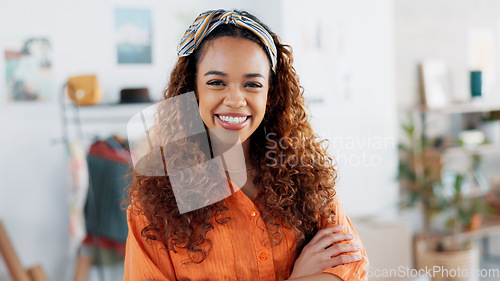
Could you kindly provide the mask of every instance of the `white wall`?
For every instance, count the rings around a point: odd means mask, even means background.
[[[140,1],[96,0],[79,1],[45,0],[0,1],[0,50],[6,39],[28,36],[46,36],[52,41],[54,57],[53,64],[55,85],[58,90],[69,76],[96,72],[104,90],[104,102],[117,102],[120,88],[147,85],[153,98],[159,98],[175,59],[176,47],[180,34],[186,27],[178,23],[179,15],[191,19],[208,8],[243,8],[255,13],[287,42],[294,45],[293,22],[300,22],[297,17],[292,17],[297,11],[294,7],[307,11],[307,6],[316,7],[315,11],[331,11],[330,16],[345,20],[350,40],[344,63],[350,67],[353,101],[342,102],[330,97],[326,107],[311,105],[314,126],[321,135],[331,138],[340,138],[341,145],[332,141],[332,153],[339,158],[343,155],[348,158],[346,166],[341,163],[339,190],[348,213],[353,215],[382,214],[392,208],[398,190],[393,180],[396,166],[395,147],[388,145],[380,148],[372,143],[378,138],[387,139],[395,138],[396,124],[394,87],[393,26],[392,0],[373,1],[367,0],[348,1],[308,1],[306,5],[298,1],[200,1],[176,1],[144,0]],[[0,188],[0,214],[25,267],[41,263],[51,280],[70,280],[73,270],[73,260],[67,256],[68,234],[65,173],[67,160],[64,146],[51,144],[52,140],[61,136],[58,103],[6,103],[5,80],[0,78]],[[154,40],[153,47],[153,64],[145,66],[120,66],[116,65],[114,38],[114,9],[117,5],[152,8]],[[348,160],[364,154],[381,158],[381,164],[377,166],[349,165]],[[303,81],[314,81],[317,74],[304,71],[298,59],[296,66]],[[118,123],[105,125],[96,131],[122,132],[126,124]],[[4,265],[0,261],[0,280],[9,280]],[[0,59],[0,77],[4,77],[5,62]],[[306,96],[313,83],[305,85]],[[133,115],[137,109],[132,109],[128,114]],[[352,146],[346,145],[346,141],[353,141]]]
[[[330,151],[338,161],[339,181],[337,189],[350,216],[371,215],[377,216],[394,215],[398,193],[396,179],[396,148],[397,121],[396,114],[395,82],[393,0],[373,1],[367,0],[345,1],[296,1],[284,1],[283,38],[292,45],[295,51],[295,64],[307,97],[323,101],[310,103],[310,107],[316,132],[330,140]],[[319,38],[307,36],[303,26],[310,24],[313,32],[319,24],[322,32],[330,31],[329,35]],[[321,51],[315,50],[313,44],[318,39],[324,47]]]

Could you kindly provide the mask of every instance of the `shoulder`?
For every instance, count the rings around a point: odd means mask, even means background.
[[[140,234],[144,228],[150,224],[149,220],[145,214],[140,204],[132,202],[127,208],[126,212],[127,214],[127,221],[129,225],[129,231],[138,230],[139,235]]]

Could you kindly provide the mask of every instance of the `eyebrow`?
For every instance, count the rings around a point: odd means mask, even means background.
[[[211,71],[208,71],[208,72],[203,75],[205,76],[212,75],[229,76],[225,73],[220,71],[216,71],[215,70]],[[245,78],[252,78],[259,77],[265,79],[264,75],[263,75],[259,73],[250,73],[245,75]]]

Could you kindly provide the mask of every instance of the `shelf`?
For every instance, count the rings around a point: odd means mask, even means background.
[[[468,231],[464,231],[456,234],[440,235],[432,234],[426,238],[421,234],[415,235],[414,246],[416,251],[421,251],[429,245],[433,248],[439,243],[450,244],[450,243],[455,244],[460,241],[473,240],[478,240],[498,235],[500,234],[500,215],[491,215],[489,216],[483,216],[481,226],[476,230]]]
[[[72,104],[68,106],[66,118],[69,122],[77,122],[76,113],[76,109],[78,109],[81,120],[85,123],[90,123],[94,124],[99,123],[126,123],[137,113],[150,106],[156,103],[132,103],[122,104],[115,103],[111,104],[102,104],[90,106],[79,106],[78,108]]]
[[[479,229],[471,231],[466,231],[459,233],[455,235],[449,235],[444,237],[444,239],[477,239],[481,238],[495,235],[500,233],[500,216],[483,216],[483,220]]]
[[[500,154],[500,144],[483,144],[474,147],[466,148],[460,147],[456,147],[448,148],[444,150],[444,154],[445,154],[452,157],[456,156],[461,157],[465,155],[467,154],[465,153],[471,153],[477,155],[485,155]]]
[[[101,109],[118,108],[126,108],[143,107],[147,107],[147,106],[155,104],[155,102],[144,102],[140,103],[104,103],[95,105],[79,106],[80,110],[85,110],[89,109],[91,110],[95,109],[97,110]],[[73,104],[71,104],[71,106],[76,106]]]
[[[456,103],[448,105],[443,107],[435,108],[429,108],[424,105],[417,106],[417,110],[421,112],[432,113],[450,114],[459,113],[472,113],[481,112],[500,111],[500,101],[486,101],[480,100],[482,101],[476,101],[460,103]]]

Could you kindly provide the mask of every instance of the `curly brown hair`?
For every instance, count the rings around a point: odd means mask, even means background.
[[[303,91],[294,67],[291,47],[282,43],[279,37],[252,15],[243,11],[236,11],[241,15],[249,17],[261,24],[271,35],[277,48],[277,65],[275,74],[271,71],[270,85],[268,97],[269,101],[264,120],[250,138],[251,164],[256,173],[253,183],[258,189],[256,200],[263,208],[261,214],[271,234],[271,240],[275,245],[281,243],[283,235],[280,226],[292,229],[296,236],[296,242],[299,250],[315,235],[319,228],[320,217],[326,218],[332,223],[335,215],[331,207],[335,193],[334,187],[337,175],[332,158],[327,154],[325,143],[313,131],[306,114]],[[192,262],[201,263],[209,253],[200,246],[206,242],[211,246],[211,241],[205,235],[215,227],[211,220],[221,225],[231,219],[223,214],[228,209],[220,201],[205,207],[181,214],[168,176],[145,176],[133,170],[131,184],[128,189],[128,198],[125,202],[131,204],[132,209],[145,215],[149,223],[140,234],[149,239],[162,241],[167,250],[184,249],[188,251]],[[265,48],[263,44],[257,36],[248,30],[231,24],[222,24],[211,32],[191,56],[180,57],[171,73],[170,81],[163,97],[167,99],[196,90],[196,70],[206,42],[224,36],[250,39]],[[158,120],[149,132],[158,144],[164,144],[168,129],[167,114],[173,114],[160,106],[158,110]],[[171,145],[167,149],[174,156],[176,151],[189,149],[185,142]],[[217,185],[224,184],[215,180],[205,194],[218,193]],[[196,163],[210,159],[210,155],[199,155],[194,158]],[[189,145],[200,145],[200,141],[195,137],[189,141]],[[163,161],[176,161],[175,157],[165,157]],[[189,193],[191,189],[187,186],[185,192]],[[194,163],[184,163],[188,167]],[[205,172],[205,177],[209,176],[210,172]],[[190,179],[201,179],[194,176]]]

